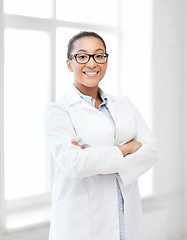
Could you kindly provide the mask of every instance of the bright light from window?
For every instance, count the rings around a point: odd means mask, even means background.
[[[4,118],[5,126],[5,193],[6,199],[13,199],[38,194],[46,191],[46,151],[43,127],[44,110],[45,110],[47,99],[47,91],[49,84],[50,67],[49,54],[49,37],[47,33],[36,31],[7,29],[5,32],[5,116]]]
[[[57,18],[63,20],[74,22],[90,23],[95,25],[102,25],[117,26],[117,19],[118,21],[117,14],[117,2],[119,1],[113,0],[94,0],[94,2],[91,0],[69,0],[67,1],[57,0],[56,7]]]
[[[29,16],[34,17],[47,18],[52,16],[52,0],[4,0],[4,4],[5,12],[7,13],[19,15]]]

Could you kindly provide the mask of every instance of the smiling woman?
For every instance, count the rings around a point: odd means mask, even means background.
[[[156,139],[152,132],[147,126],[137,110],[127,97],[117,97],[106,94],[99,88],[99,84],[105,75],[108,63],[108,56],[104,40],[97,34],[93,32],[82,32],[77,34],[69,41],[67,59],[66,61],[69,71],[73,73],[74,83],[69,90],[58,100],[50,105],[46,113],[46,137],[49,149],[54,160],[55,174],[56,172],[53,188],[52,211],[50,234],[50,240],[62,240],[60,239],[77,240],[103,239],[112,240],[143,240],[142,227],[142,212],[138,184],[138,178],[154,165],[157,159],[156,148]]]
[[[95,96],[92,97],[96,98],[98,84],[103,78],[105,74],[107,66],[107,55],[105,47],[102,40],[96,37],[94,37],[90,34],[92,36],[82,36],[81,39],[75,40],[72,46],[71,52],[69,53],[70,55],[66,62],[69,70],[74,73],[74,79],[76,87],[83,93],[87,93],[85,92],[88,91],[88,87],[90,88],[89,90],[94,91]],[[99,59],[100,60],[95,60],[95,59]]]

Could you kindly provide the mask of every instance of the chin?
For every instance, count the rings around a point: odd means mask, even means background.
[[[99,85],[100,81],[96,83],[91,83],[85,84],[85,86],[90,87],[95,87]]]
[[[99,83],[95,84],[81,84],[86,87],[91,88],[98,86]]]
[[[99,80],[95,80],[95,81],[90,79],[88,80],[87,80],[83,82],[78,82],[81,84],[87,87],[95,87],[99,85],[97,84],[99,84],[101,80],[97,81]]]

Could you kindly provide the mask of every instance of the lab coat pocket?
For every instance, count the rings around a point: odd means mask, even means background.
[[[81,195],[83,196],[79,196],[68,198],[64,200],[55,202],[54,207],[52,219],[52,235],[54,240],[82,240],[82,239],[86,240],[90,240],[89,223],[88,199],[88,195]]]

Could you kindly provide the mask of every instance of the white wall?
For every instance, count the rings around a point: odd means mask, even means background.
[[[153,115],[153,127],[159,140],[159,161],[154,170],[154,182],[155,196],[143,202],[146,240],[180,240],[185,238],[185,230],[187,238],[187,190],[184,197],[184,192],[187,188],[187,165],[185,158],[187,159],[187,151],[185,147],[187,140],[187,114],[185,110],[187,107],[187,85],[186,81],[187,73],[187,0],[153,0],[153,47],[152,66],[153,74],[152,78],[153,96],[153,104],[154,110]],[[133,0],[135,10],[131,12],[136,20],[136,14],[138,7],[138,0]],[[126,39],[124,34],[123,39]]]
[[[155,191],[157,196],[155,205],[155,209],[145,212],[147,235],[149,240],[157,239],[170,240],[178,240],[184,238],[184,228],[183,219],[185,203],[183,198],[184,188],[184,139],[184,53],[184,19],[185,13],[184,8],[185,0],[155,0],[153,8],[154,19],[153,24],[153,76],[154,110],[154,128],[159,140],[159,162],[155,168]]]
[[[184,40],[185,44],[184,49],[184,87],[183,91],[184,99],[184,117],[183,121],[184,129],[184,166],[184,173],[185,179],[184,177],[185,183],[184,189],[185,195],[184,203],[185,209],[185,229],[186,237],[187,235],[187,1],[185,0],[184,1],[184,25],[185,29]]]

